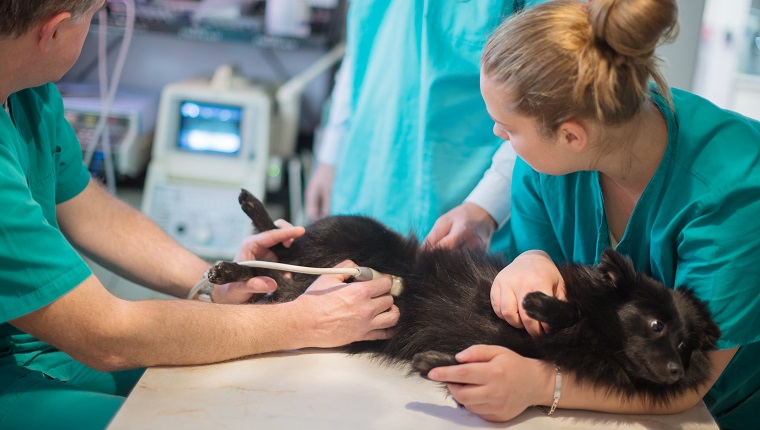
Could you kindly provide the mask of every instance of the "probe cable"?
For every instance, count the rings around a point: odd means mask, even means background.
[[[248,260],[235,263],[243,266],[260,268],[299,273],[319,275],[326,274],[341,274],[353,276],[356,281],[364,281],[376,279],[384,274],[367,267],[335,268],[318,268],[257,260]],[[208,278],[208,272],[206,272],[203,277],[188,293],[187,298],[192,299],[205,286],[211,283]],[[400,286],[396,287],[396,284],[401,282],[399,277],[393,276],[393,283],[400,293]],[[396,295],[392,288],[391,295]]]

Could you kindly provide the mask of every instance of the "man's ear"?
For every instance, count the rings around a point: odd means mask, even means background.
[[[558,129],[557,138],[559,139],[559,143],[574,153],[580,152],[586,148],[588,144],[588,135],[585,126],[580,122],[573,120],[562,123]]]
[[[71,13],[67,12],[61,12],[42,22],[38,28],[38,46],[42,52],[46,52],[52,49],[55,41],[59,38],[64,23],[71,19]]]

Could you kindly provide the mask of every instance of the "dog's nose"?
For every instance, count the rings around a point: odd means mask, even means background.
[[[672,361],[667,363],[667,368],[669,384],[677,381],[683,377],[684,373],[683,367],[679,364],[675,362]]]

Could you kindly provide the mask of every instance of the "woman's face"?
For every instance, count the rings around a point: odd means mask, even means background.
[[[514,108],[515,103],[510,99],[510,92],[508,88],[493,81],[482,73],[480,85],[482,96],[485,101],[488,112],[494,123],[493,131],[495,135],[510,142],[516,153],[535,170],[544,174],[557,175],[567,174],[575,170],[570,168],[570,164],[567,159],[568,154],[563,151],[563,147],[549,137],[542,135],[539,131],[538,124],[535,119],[518,114]]]

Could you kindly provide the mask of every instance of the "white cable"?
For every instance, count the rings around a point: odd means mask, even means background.
[[[371,269],[361,267],[345,268],[317,268],[265,261],[257,260],[236,262],[237,264],[249,267],[253,267],[270,269],[282,271],[319,275],[324,274],[338,274],[351,275],[357,278],[361,278],[363,273],[365,274],[372,272],[369,279],[373,279],[376,272]],[[202,279],[191,288],[186,297],[190,299],[194,298],[203,287],[210,283],[207,272]]]
[[[111,194],[115,194],[115,183],[111,179],[110,169],[113,167],[110,161],[112,154],[111,150],[110,133],[108,126],[107,119],[110,112],[110,101],[108,97],[107,52],[106,48],[107,44],[107,13],[104,7],[100,12],[100,22],[98,44],[98,66],[99,86],[101,103],[101,110],[96,130],[93,135],[89,147],[95,149],[100,146],[102,150],[102,161],[104,170],[106,175],[105,181]]]
[[[318,268],[257,260],[235,262],[242,266],[270,269],[282,271],[301,273],[317,275],[328,274],[340,274],[353,276],[356,281],[365,281],[377,279],[384,275],[369,267],[333,268]],[[204,286],[211,284],[208,278],[208,271],[201,280],[193,286],[186,296],[189,299],[193,299]],[[390,292],[392,296],[397,297],[403,290],[403,279],[398,276],[392,276],[392,284]]]
[[[257,260],[246,261],[236,262],[237,264],[249,267],[263,268],[291,272],[319,275],[324,274],[340,274],[356,276],[360,276],[362,272],[360,267],[346,268],[317,268],[265,261]]]
[[[107,130],[107,120],[116,95],[126,58],[131,42],[136,14],[134,0],[108,0],[122,2],[126,11],[124,34],[114,69],[110,84],[108,85],[106,66],[107,54],[105,50],[106,40],[107,15],[105,9],[99,12],[100,29],[99,40],[99,75],[102,104],[99,119],[84,157],[84,162],[89,167],[98,144],[102,144],[107,184],[111,192],[115,192],[115,171],[111,149],[110,134]]]
[[[100,134],[105,126],[103,111],[105,110],[105,95],[107,91],[107,77],[106,64],[103,60],[106,54],[105,46],[107,23],[107,13],[104,7],[98,12],[99,16],[98,53],[98,76],[100,91],[101,103],[101,113],[84,155],[84,163],[89,167],[100,139]]]

